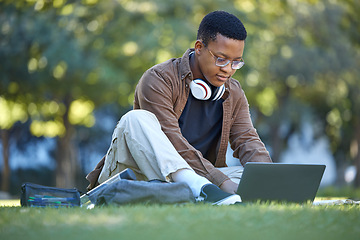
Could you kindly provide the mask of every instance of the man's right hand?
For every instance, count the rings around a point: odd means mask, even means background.
[[[238,188],[238,184],[237,184],[231,180],[230,179],[225,181],[220,185],[220,189],[221,189],[226,192],[233,194],[236,194],[236,192]]]

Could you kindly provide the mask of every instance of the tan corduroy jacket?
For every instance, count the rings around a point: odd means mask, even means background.
[[[134,109],[145,109],[155,114],[160,122],[162,129],[179,153],[198,174],[205,177],[215,184],[219,186],[229,178],[216,168],[219,167],[226,167],[226,153],[229,140],[234,151],[234,157],[239,158],[242,165],[248,162],[272,162],[269,154],[259,137],[256,130],[253,125],[250,116],[248,102],[244,93],[238,81],[232,78],[225,83],[226,90],[223,96],[223,122],[221,138],[216,161],[214,165],[202,156],[201,152],[192,147],[182,135],[179,126],[178,121],[186,104],[190,90],[189,85],[193,78],[189,62],[189,53],[194,49],[188,49],[184,54],[182,58],[174,58],[153,67],[146,71],[140,79],[135,91]]]

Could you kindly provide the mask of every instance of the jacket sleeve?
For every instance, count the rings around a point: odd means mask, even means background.
[[[219,186],[226,180],[230,179],[219,170],[213,166],[213,164],[203,157],[200,151],[196,150],[182,135],[178,122],[178,116],[174,108],[175,102],[181,100],[177,99],[180,96],[173,91],[180,91],[180,86],[174,86],[174,84],[180,83],[180,79],[176,81],[168,79],[170,76],[154,69],[151,69],[144,73],[137,86],[135,92],[134,108],[147,110],[155,114],[159,121],[162,127],[162,129],[178,152],[198,174],[205,177],[213,183]]]
[[[238,106],[235,107],[235,112],[233,122],[231,126],[230,133],[230,140],[231,146],[234,151],[234,157],[238,158],[243,166],[248,162],[272,162],[270,156],[253,125],[252,121],[250,117],[249,107],[247,99],[242,89],[240,87],[240,93],[241,95],[237,104]]]

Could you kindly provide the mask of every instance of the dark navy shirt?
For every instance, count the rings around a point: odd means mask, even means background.
[[[178,121],[181,131],[183,135],[188,141],[191,145],[202,153],[204,157],[214,164],[216,160],[218,147],[221,135],[223,114],[223,109],[222,104],[224,100],[222,99],[216,101],[206,100],[198,100],[190,93],[185,107]]]

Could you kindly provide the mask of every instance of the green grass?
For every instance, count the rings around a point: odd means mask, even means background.
[[[0,207],[0,239],[49,239],[53,240],[60,239],[64,240],[77,239],[96,239],[100,240],[111,239],[168,239],[172,240],[181,239],[204,239],[208,240],[243,239],[335,239],[359,239],[360,233],[360,205],[320,206],[288,204],[256,204],[225,206],[213,206],[202,204],[188,204],[186,205],[139,205],[115,207],[105,207],[88,210],[81,208],[53,209],[10,207]]]
[[[299,205],[295,204],[251,204],[219,207],[201,204],[173,205],[138,205],[114,207],[105,207],[88,210],[81,208],[58,209],[48,208],[20,208],[20,200],[0,200],[0,240],[11,239],[24,239],[28,240],[49,239],[53,240],[88,239],[104,240],[111,239],[168,239],[172,240],[192,239],[201,240],[254,239],[258,240],[267,239],[285,240],[310,239],[325,240],[338,239],[344,240],[351,239],[359,239],[360,233],[360,205],[314,206],[310,204]],[[360,200],[360,189],[355,190],[351,188],[325,188],[318,192],[318,199],[328,199],[335,198]]]
[[[342,196],[342,198],[346,198],[355,200],[359,201],[360,199],[360,188],[357,188],[357,189],[350,186],[338,188],[337,187],[329,186],[331,187],[321,188],[320,188],[317,194],[317,197],[330,198],[340,198],[338,197]]]

